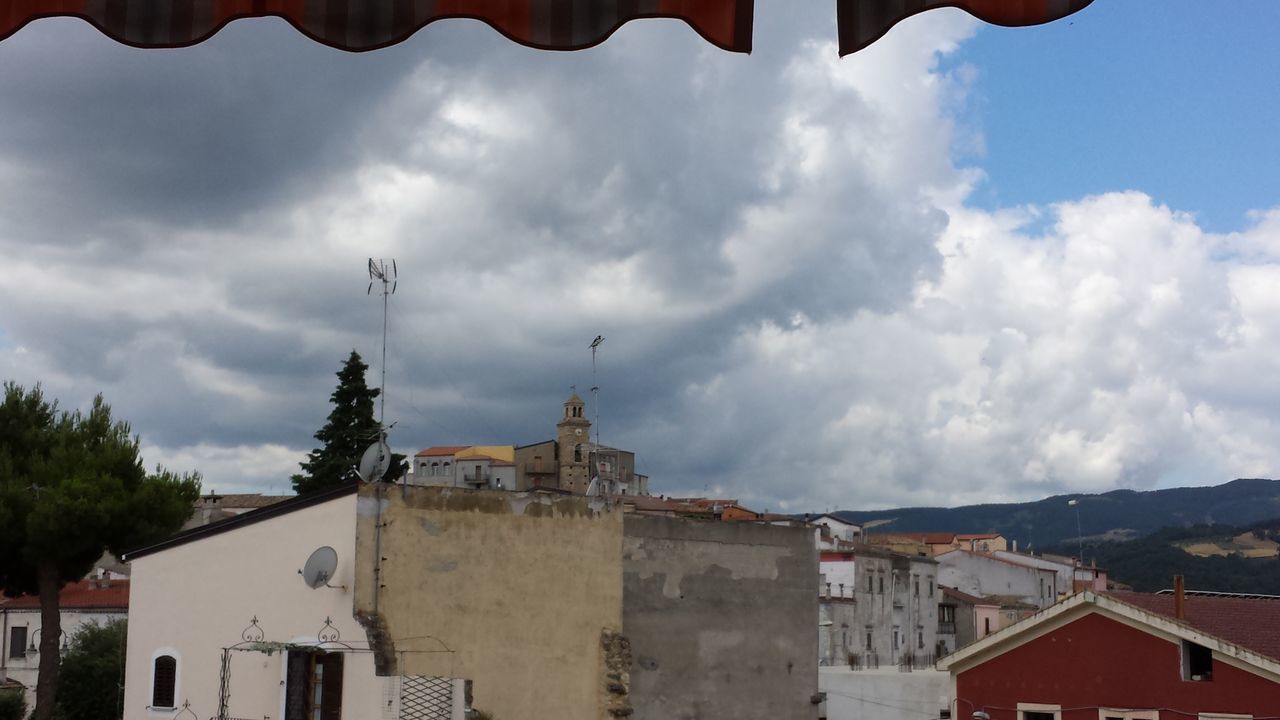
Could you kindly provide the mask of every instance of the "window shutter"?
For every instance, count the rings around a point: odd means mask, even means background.
[[[158,708],[175,708],[176,660],[173,656],[163,655],[155,658],[153,672],[153,692],[151,706]]]
[[[321,720],[341,720],[342,714],[343,654],[334,652],[326,654],[316,659],[318,664],[322,664],[324,668],[322,681]]]

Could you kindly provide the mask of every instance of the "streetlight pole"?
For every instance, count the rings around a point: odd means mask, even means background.
[[[1078,554],[1077,561],[1080,566],[1083,566],[1082,532],[1080,516],[1079,503],[1078,499],[1073,499],[1069,501],[1068,505],[1075,508],[1077,523],[1077,528]]]

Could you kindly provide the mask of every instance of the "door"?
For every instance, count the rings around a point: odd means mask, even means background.
[[[291,650],[288,654],[286,685],[285,720],[341,720],[343,665],[343,655],[339,653]]]

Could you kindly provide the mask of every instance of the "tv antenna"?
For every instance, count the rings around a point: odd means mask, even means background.
[[[596,380],[597,366],[597,350],[605,339],[603,335],[597,335],[589,346],[592,354],[592,380],[593,384],[591,390],[595,413],[596,445],[600,447],[599,404],[599,387]]]
[[[395,293],[398,284],[396,260],[392,259],[389,266],[386,260],[379,259],[378,261],[368,258],[368,271],[370,279],[367,294],[371,295],[374,284],[380,282],[382,286],[383,316],[381,382],[379,400],[379,425],[385,436],[386,362],[388,301],[389,296]]]

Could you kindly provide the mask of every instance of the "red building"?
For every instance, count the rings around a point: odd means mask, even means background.
[[[1194,595],[1186,596],[1083,592],[960,650],[939,662],[939,668],[951,671],[953,717],[966,720],[982,712],[993,720],[1257,720],[1280,718],[1280,599]]]

